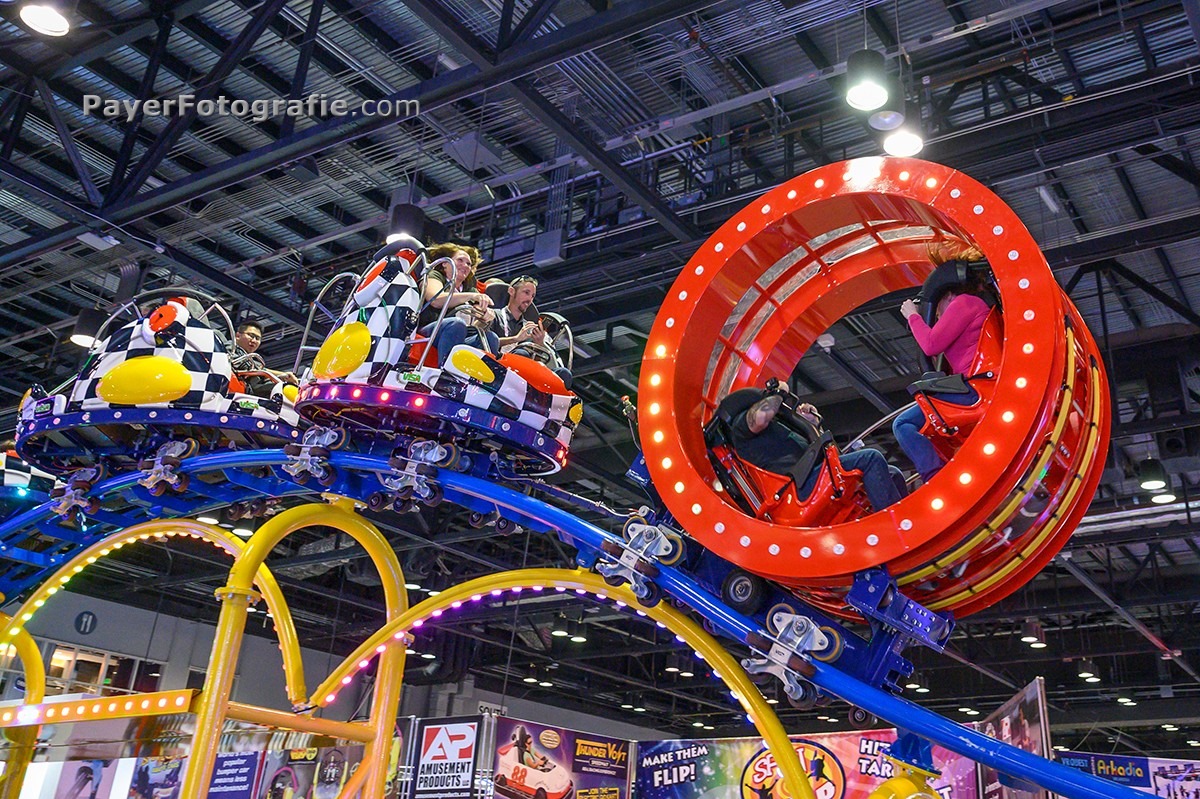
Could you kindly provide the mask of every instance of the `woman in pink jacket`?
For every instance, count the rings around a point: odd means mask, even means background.
[[[899,311],[905,318],[914,337],[924,354],[930,357],[945,356],[949,373],[966,376],[976,356],[984,323],[990,311],[988,303],[978,295],[980,287],[970,282],[952,284],[938,297],[929,298],[937,303],[932,327],[924,320],[913,300],[905,300]],[[920,406],[914,405],[897,416],[893,423],[893,433],[898,443],[926,482],[943,467],[944,462],[930,441],[920,432],[926,420]],[[977,261],[982,259],[982,251],[960,242],[946,242],[930,247],[931,260],[939,264],[948,260]],[[968,393],[930,393],[940,401],[969,406],[978,400],[978,394],[971,388]]]

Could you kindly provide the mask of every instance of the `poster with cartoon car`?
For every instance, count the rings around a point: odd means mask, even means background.
[[[631,745],[629,741],[499,716],[496,721],[494,770],[493,774],[494,796],[504,799],[627,799],[629,791],[628,759]]]

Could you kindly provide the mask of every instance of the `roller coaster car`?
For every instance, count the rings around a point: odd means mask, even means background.
[[[995,376],[998,372],[1003,348],[1003,319],[1001,310],[992,297],[984,296],[992,308],[983,325],[976,356],[967,375],[945,375],[939,372],[927,373],[926,377],[910,385],[909,390],[926,418],[921,432],[933,445],[943,459],[948,461],[961,447],[985,414],[995,388]],[[971,272],[981,276],[989,273],[986,262],[948,261],[937,268],[925,281],[922,288],[923,301],[921,311],[927,323],[932,326],[938,302],[947,290],[967,282]],[[979,397],[969,405],[957,404],[946,400],[938,395],[968,393],[973,388]]]
[[[497,356],[467,345],[456,346],[439,368],[437,354],[426,337],[415,334],[423,284],[428,268],[420,242],[406,238],[379,251],[347,300],[332,331],[318,349],[310,375],[301,388],[297,408],[316,424],[340,424],[393,438],[399,443],[430,438],[459,451],[489,456],[475,463],[489,463],[494,452],[517,474],[544,474],[559,470],[564,463],[572,434],[582,417],[582,401],[565,387],[560,377],[538,361],[508,352]]]
[[[820,473],[810,494],[803,501],[796,496],[797,480],[791,476],[778,474],[758,467],[739,457],[733,447],[732,427],[738,417],[766,394],[759,389],[739,389],[723,399],[704,430],[710,461],[726,493],[746,514],[778,524],[799,527],[812,527],[848,522],[869,514],[871,507],[862,485],[862,471],[843,468],[830,433],[820,433],[795,412],[797,398],[784,392],[784,402],[775,421],[784,424],[813,442],[793,473],[806,475],[819,462]]]
[[[206,310],[198,300],[169,295],[178,289],[148,291],[128,301],[103,324],[78,376],[52,393],[35,385],[21,402],[16,447],[25,460],[56,473],[96,466],[119,470],[144,467],[145,461],[166,453],[179,459],[202,449],[270,448],[298,438],[301,421],[283,384],[276,384],[269,398],[243,392],[243,377],[233,368],[229,350],[235,334],[229,317],[214,300]],[[215,309],[224,320],[224,331],[210,326],[206,314]],[[140,309],[142,303],[156,298],[155,310],[146,317]],[[104,336],[127,312],[136,317]]]

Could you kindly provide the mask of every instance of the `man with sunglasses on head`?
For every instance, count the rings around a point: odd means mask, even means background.
[[[520,276],[513,280],[507,287],[508,303],[496,313],[491,328],[499,338],[501,350],[506,350],[525,341],[540,340],[541,335],[537,321],[525,319],[526,312],[530,309],[536,296],[538,282],[535,278],[528,276]]]

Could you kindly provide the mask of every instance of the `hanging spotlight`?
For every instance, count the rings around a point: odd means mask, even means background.
[[[1030,619],[1022,625],[1022,632],[1021,641],[1026,643],[1032,648],[1037,649],[1046,648],[1044,630],[1041,624],[1037,620]]]
[[[922,151],[924,143],[923,136],[915,125],[910,124],[892,131],[884,138],[883,147],[887,154],[898,157],[909,157],[917,155]]]
[[[71,23],[67,16],[66,10],[62,4],[51,0],[41,0],[27,3],[20,8],[19,15],[23,23],[36,33],[57,37],[65,36],[71,29]]]
[[[668,673],[678,673],[681,671],[680,664],[680,659],[676,653],[671,653],[667,655],[666,665],[663,670]]]
[[[883,54],[868,48],[854,53],[847,60],[846,79],[846,101],[852,108],[865,111],[872,111],[884,105],[888,99],[888,94],[885,61]]]
[[[427,218],[422,208],[414,204],[408,203],[397,203],[391,207],[388,230],[387,243],[393,243],[405,237],[410,237],[420,242],[424,234]]]
[[[69,340],[76,345],[90,349],[95,343],[96,335],[107,318],[107,314],[102,310],[94,308],[84,308],[80,312]]]
[[[582,622],[572,620],[568,622],[568,629],[570,636],[569,640],[574,643],[585,643],[587,639]]]
[[[523,682],[533,684],[538,682],[537,669],[535,665],[530,665],[528,674],[523,678]]]
[[[1169,504],[1175,502],[1177,497],[1173,490],[1172,478],[1168,474],[1163,490],[1152,495],[1150,499],[1153,504]]]
[[[869,114],[868,123],[872,129],[883,131],[891,131],[900,127],[906,121],[906,97],[899,80],[891,79],[887,85],[888,97],[884,104]]]
[[[552,629],[550,635],[556,637],[566,637],[570,635],[567,621],[563,615],[559,613],[552,621],[551,625]]]
[[[1077,671],[1078,676],[1086,681],[1098,680],[1098,670],[1094,661],[1089,658],[1084,658],[1079,661]]]
[[[1137,469],[1140,487],[1145,490],[1154,491],[1167,487],[1167,473],[1161,461],[1153,458],[1147,458],[1140,463]]]

